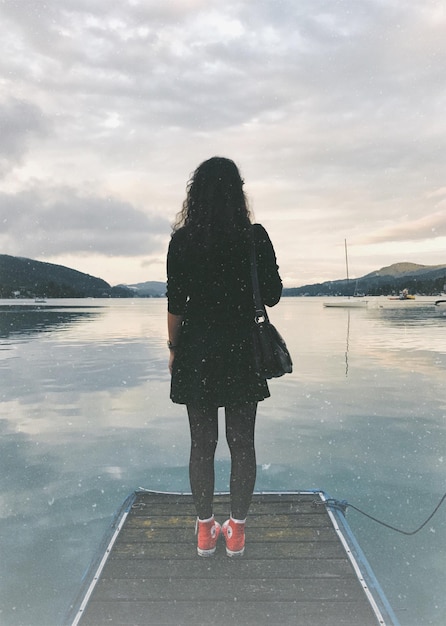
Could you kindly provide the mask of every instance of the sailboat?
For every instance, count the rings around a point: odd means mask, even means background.
[[[325,307],[352,308],[363,308],[367,307],[367,303],[368,301],[361,297],[354,297],[348,296],[347,299],[338,299],[334,297],[332,300],[324,302],[323,305]],[[346,238],[344,241],[347,282],[349,286],[349,271],[348,260],[347,243]]]

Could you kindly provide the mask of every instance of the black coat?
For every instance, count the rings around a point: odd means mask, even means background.
[[[171,314],[184,316],[174,360],[171,384],[171,398],[173,402],[195,406],[224,406],[262,400],[270,396],[266,380],[254,373],[253,366],[251,336],[254,314],[254,309],[250,268],[250,245],[238,239],[232,244],[223,241],[212,249],[212,253],[204,253],[199,246],[192,245],[187,229],[183,228],[175,232],[170,243],[167,260],[168,309]],[[264,304],[274,306],[280,299],[282,287],[274,250],[266,230],[259,224],[253,224],[252,231],[255,243],[258,273],[261,293]]]

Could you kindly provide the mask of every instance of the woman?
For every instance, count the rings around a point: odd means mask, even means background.
[[[190,424],[191,446],[189,471],[192,494],[197,512],[198,552],[199,556],[210,556],[215,552],[218,535],[223,532],[228,556],[242,556],[245,544],[245,522],[253,493],[256,475],[254,436],[257,403],[270,395],[266,381],[254,372],[251,339],[254,311],[250,264],[250,250],[255,245],[260,288],[264,304],[274,306],[280,299],[282,287],[273,247],[264,228],[258,224],[252,225],[239,171],[232,160],[215,156],[198,166],[188,184],[187,195],[174,227],[167,258],[168,290],[168,345],[170,350],[171,398],[173,402],[186,405]],[[218,436],[218,407],[225,407],[226,436],[231,456],[230,492],[231,515],[221,528],[213,516],[214,479],[214,459]]]

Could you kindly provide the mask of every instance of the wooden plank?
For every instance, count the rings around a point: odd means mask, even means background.
[[[377,626],[386,622],[379,621],[339,538],[339,531],[330,519],[320,493],[255,494],[249,516],[246,551],[243,558],[228,559],[221,541],[213,558],[201,558],[196,555],[195,512],[191,495],[138,492],[126,511],[125,523],[114,535],[111,553],[105,563],[86,606],[69,623],[73,626],[131,625],[184,626],[206,624],[281,625]],[[230,500],[226,493],[215,497],[215,515],[221,522],[226,518]]]
[[[311,542],[295,543],[291,544],[287,543],[273,545],[273,551],[271,545],[251,542],[247,545],[244,557],[256,559],[263,558],[271,558],[272,550],[276,559],[298,558],[314,556],[314,558],[345,558],[345,553],[339,542],[325,542],[325,544]],[[115,544],[114,554],[122,558],[126,557],[131,559],[138,558],[164,558],[191,559],[197,556],[195,543],[173,543],[153,544],[141,542],[135,543],[124,543],[123,541]],[[224,556],[224,546],[219,545],[215,557]]]
[[[285,496],[281,497],[273,496],[268,500],[266,495],[259,494],[259,497],[252,501],[250,509],[250,515],[263,514],[271,514],[272,510],[275,514],[285,513],[290,514],[290,513],[303,514],[308,513],[324,515],[325,511],[323,506],[316,506],[317,497],[313,494],[295,499]],[[134,506],[133,514],[146,516],[148,507],[152,516],[164,515],[171,515],[173,510],[179,514],[188,514],[194,518],[196,514],[192,499],[187,496],[180,496],[167,494],[166,499],[152,500],[147,494],[143,493]],[[216,515],[228,516],[230,508],[230,502],[228,496],[216,496],[214,500],[214,511]]]
[[[164,626],[222,626],[233,624],[240,626],[258,626],[264,624],[270,626],[366,626],[371,623],[369,611],[364,603],[337,603],[320,601],[316,602],[261,602],[247,604],[239,601],[199,602],[194,601],[180,602],[172,600],[168,602],[115,602],[112,607],[99,603],[93,603],[89,613],[88,623],[92,626],[145,626],[149,625]]]
[[[188,576],[194,579],[223,579],[236,573],[238,577],[264,578],[265,576],[277,578],[287,576],[291,578],[323,578],[339,577],[348,578],[354,576],[350,565],[343,554],[340,558],[314,558],[313,553],[310,558],[288,559],[286,561],[273,559],[226,559],[191,559],[188,563],[187,568]],[[145,579],[170,577],[174,578],[181,577],[184,573],[184,564],[181,559],[175,558],[166,559],[162,558],[134,559],[129,561],[118,558],[113,555],[109,559],[106,573],[107,579]]]
[[[276,577],[272,586],[269,576],[257,578],[235,576],[224,579],[224,586],[221,578],[202,579],[198,585],[195,579],[170,577],[151,579],[149,586],[146,579],[137,580],[133,579],[129,580],[117,579],[101,581],[96,587],[95,601],[127,600],[144,601],[167,601],[173,598],[178,602],[188,601],[192,596],[196,602],[206,602],[211,598],[215,602],[236,598],[246,603],[252,602],[285,601],[291,602],[308,601],[317,602],[321,600],[335,602],[340,600],[350,602],[362,600],[362,590],[357,586],[352,584],[352,578],[323,579],[305,578],[300,579]]]
[[[311,541],[331,541],[335,540],[333,529],[328,527],[323,527],[317,528],[298,526],[291,527],[263,527],[255,529],[251,527],[246,531],[246,542],[256,541],[269,542]],[[177,524],[172,527],[168,526],[157,527],[153,526],[146,528],[127,528],[125,535],[125,539],[126,543],[151,541],[159,544],[166,543],[186,543],[190,544],[191,537],[194,533],[194,526],[181,527]]]
[[[273,528],[284,527],[288,528],[293,527],[322,527],[333,528],[326,515],[308,513],[295,515],[274,513],[266,513],[262,515],[257,514],[250,517],[248,529],[254,529],[260,527],[267,526]],[[151,511],[151,514],[146,516],[139,515],[135,515],[130,518],[127,523],[127,528],[176,528],[184,526],[188,526],[193,529],[195,525],[196,516],[188,515],[153,515]],[[223,522],[226,518],[223,516],[219,516],[218,521]]]

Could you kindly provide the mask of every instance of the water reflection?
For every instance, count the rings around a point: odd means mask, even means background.
[[[348,374],[348,360],[349,348],[350,328],[350,310],[348,310],[347,315],[347,333],[346,340],[345,361],[345,375],[347,378]]]
[[[5,338],[22,337],[44,332],[50,332],[58,328],[63,328],[77,322],[84,322],[95,317],[100,314],[100,307],[93,307],[87,308],[84,306],[78,310],[72,306],[62,308],[59,306],[15,305],[11,304],[5,305],[0,305],[0,338]]]
[[[431,305],[414,307],[416,306],[387,308],[371,309],[369,311],[376,319],[380,319],[383,324],[389,324],[402,327],[407,326],[412,326],[419,327],[420,325],[444,328],[445,322],[444,316],[441,315],[439,309]]]

